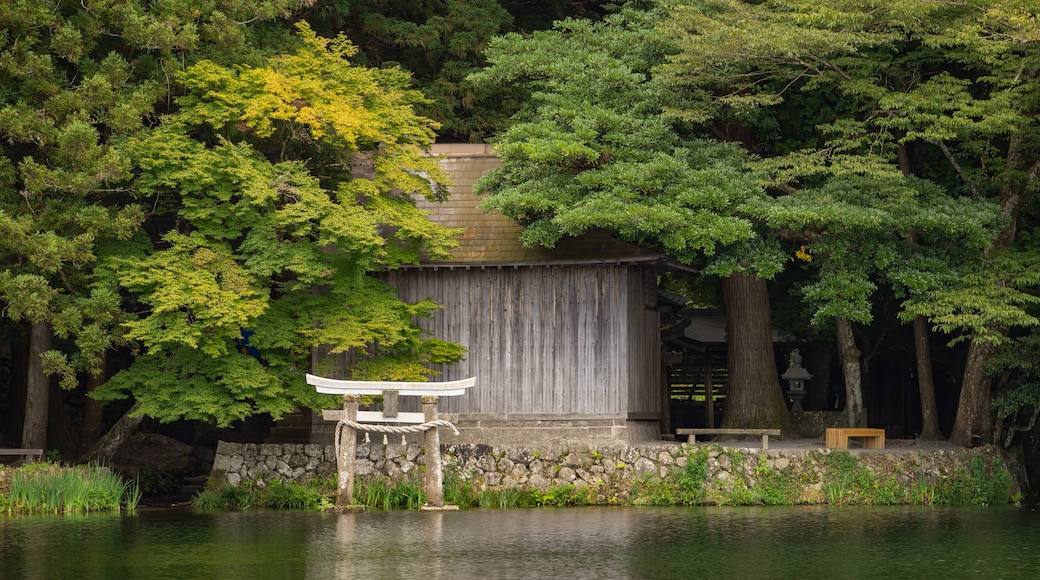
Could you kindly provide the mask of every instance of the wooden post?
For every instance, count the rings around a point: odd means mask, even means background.
[[[443,472],[440,457],[440,446],[439,429],[435,427],[424,431],[425,459],[425,490],[428,501],[428,505],[437,508],[443,507]],[[437,420],[437,405],[439,398],[431,395],[421,396],[425,423]]]
[[[355,429],[343,426],[339,442],[339,452],[337,458],[338,477],[336,499],[336,506],[341,508],[350,506],[353,502],[353,495],[355,468],[355,460],[357,441],[357,433]],[[359,407],[360,395],[343,395],[343,419],[356,422]]]
[[[704,375],[705,409],[706,427],[711,429],[716,428],[714,414],[714,395],[713,372],[713,361],[711,356],[706,355],[704,359]]]

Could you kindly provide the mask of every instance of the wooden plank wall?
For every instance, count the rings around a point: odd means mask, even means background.
[[[660,315],[656,309],[657,283],[657,275],[648,271],[637,269],[630,269],[630,305],[628,364],[629,402],[628,411],[631,415],[648,415],[658,419],[661,414],[665,399],[664,379],[663,374]]]
[[[598,415],[625,416],[630,412],[654,412],[660,410],[660,339],[657,313],[648,309],[646,275],[642,270],[621,264],[567,265],[505,266],[405,269],[386,273],[387,282],[398,289],[401,298],[410,301],[431,297],[445,307],[433,320],[425,323],[434,336],[461,343],[469,349],[466,361],[448,368],[435,381],[477,376],[477,386],[464,396],[442,399],[443,412],[505,417],[519,415]]]

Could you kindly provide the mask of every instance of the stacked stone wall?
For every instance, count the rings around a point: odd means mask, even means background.
[[[567,485],[580,489],[591,487],[600,501],[626,497],[634,485],[664,479],[677,468],[682,470],[693,456],[704,462],[709,494],[724,495],[736,488],[752,488],[765,470],[782,470],[793,475],[802,487],[801,503],[824,503],[827,456],[835,451],[824,449],[769,449],[661,442],[645,444],[592,447],[494,447],[476,444],[451,444],[442,446],[444,466],[478,490],[498,488],[531,488],[541,490]],[[241,444],[220,442],[210,481],[238,485],[249,480],[262,484],[273,479],[301,481],[336,476],[334,446],[315,444]],[[876,476],[908,485],[928,485],[971,469],[973,461],[980,458],[989,466],[1002,455],[994,446],[971,449],[931,449],[853,450],[859,464]],[[383,477],[395,482],[418,476],[423,464],[423,449],[418,443],[402,444],[358,443],[355,470],[358,478]]]

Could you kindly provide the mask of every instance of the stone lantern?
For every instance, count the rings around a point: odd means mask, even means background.
[[[789,396],[792,402],[792,411],[802,412],[801,401],[804,397],[806,393],[805,386],[805,382],[814,376],[809,373],[801,365],[802,361],[802,357],[798,349],[794,349],[791,354],[790,361],[790,366],[780,377],[789,382]]]

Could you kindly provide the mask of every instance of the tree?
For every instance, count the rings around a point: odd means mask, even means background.
[[[650,72],[676,49],[668,37],[656,33],[653,24],[659,13],[625,10],[598,23],[576,20],[558,22],[555,29],[524,36],[513,34],[494,40],[486,53],[490,66],[472,79],[479,84],[514,87],[529,98],[511,126],[495,140],[504,167],[488,174],[476,187],[487,196],[484,206],[506,214],[524,226],[523,242],[552,247],[562,236],[579,235],[593,228],[605,228],[621,239],[660,249],[677,259],[722,276],[730,333],[731,363],[726,426],[779,426],[789,432],[790,422],[779,384],[772,348],[769,303],[764,279],[780,269],[783,259],[772,238],[758,231],[742,210],[753,201],[768,201],[753,172],[747,171],[745,156],[738,146],[703,139],[661,116],[661,96]]]
[[[851,426],[865,422],[859,350],[854,339],[852,323],[869,324],[873,318],[871,298],[880,284],[888,285],[903,296],[936,286],[940,277],[953,273],[943,256],[932,247],[909,243],[904,233],[910,231],[919,233],[922,240],[959,240],[967,247],[981,248],[987,241],[987,226],[993,221],[994,213],[992,206],[948,198],[941,189],[928,182],[893,173],[883,176],[866,177],[858,175],[832,176],[817,187],[806,187],[778,198],[760,212],[762,219],[785,238],[803,244],[796,253],[804,259],[803,268],[814,270],[812,279],[798,288],[798,292],[813,311],[811,322],[818,325],[832,319],[837,330],[839,356],[845,379],[847,420]]]
[[[68,6],[47,6],[30,2],[8,2],[0,10],[0,88],[0,223],[0,299],[5,317],[31,326],[28,390],[22,446],[46,448],[50,375],[60,375],[62,388],[75,388],[77,371],[100,372],[100,353],[112,343],[120,312],[117,291],[109,281],[95,275],[92,267],[109,242],[126,241],[143,221],[144,211],[133,203],[110,205],[106,201],[118,196],[129,175],[129,161],[114,143],[142,128],[142,121],[158,96],[159,85],[135,76],[133,65],[109,46],[100,28],[114,12],[126,17],[133,6],[114,7],[103,2],[93,14]],[[113,34],[128,36],[137,31],[125,22],[114,25]]]
[[[18,0],[0,6],[0,265],[0,300],[5,319],[33,328],[34,369],[23,446],[46,447],[46,389],[55,375],[63,388],[76,388],[85,373],[103,380],[105,353],[125,346],[138,356],[133,366],[96,392],[106,400],[133,394],[141,411],[165,419],[184,416],[227,422],[265,409],[276,413],[314,396],[301,380],[312,344],[369,352],[357,369],[358,375],[417,378],[423,360],[455,360],[460,348],[423,337],[412,319],[434,310],[432,303],[402,304],[368,273],[447,248],[451,232],[428,224],[410,203],[409,192],[435,195],[426,176],[441,184],[444,178],[420,152],[435,126],[412,111],[421,101],[402,72],[354,70],[345,63],[351,49],[343,39],[324,43],[306,31],[294,38],[284,22],[313,4],[313,0],[220,1],[204,4],[101,0],[52,6]],[[353,180],[351,164],[366,158],[374,176]],[[261,346],[261,361],[238,354],[251,330],[250,347]],[[342,78],[322,79],[318,64]],[[220,93],[224,81],[242,93]]]
[[[96,392],[103,398],[133,395],[141,413],[164,420],[187,418],[215,421],[220,426],[262,411],[277,416],[297,406],[329,404],[303,383],[301,370],[309,365],[312,350],[325,345],[332,352],[357,351],[354,378],[417,381],[431,373],[424,365],[459,360],[462,347],[424,336],[413,320],[437,309],[431,301],[405,304],[370,272],[418,261],[420,253],[442,257],[453,243],[454,231],[434,224],[415,206],[411,195],[437,196],[445,183],[444,173],[422,150],[433,138],[433,123],[413,112],[422,95],[407,88],[411,80],[402,70],[353,67],[348,60],[355,49],[346,38],[323,39],[301,23],[297,50],[268,57],[262,65],[229,67],[204,59],[174,77],[186,90],[156,128],[127,142],[134,159],[134,195],[156,208],[169,208],[155,216],[155,226],[166,225],[155,246],[134,257],[115,257],[109,262],[120,282],[144,306],[136,318],[125,323],[127,338],[142,349],[130,368],[116,375]]]
[[[998,202],[1003,225],[989,225],[995,243],[987,252],[990,256],[1006,245],[1021,205],[1036,186],[1035,119],[1036,16],[1021,3],[1000,0],[953,3],[888,2],[883,6],[859,1],[758,3],[721,0],[698,2],[676,2],[668,25],[682,35],[683,52],[674,57],[665,72],[673,86],[685,88],[686,100],[673,104],[671,113],[694,122],[713,121],[718,127],[730,124],[777,128],[777,117],[768,114],[798,91],[816,95],[819,132],[802,144],[785,145],[782,138],[757,151],[770,159],[777,190],[787,193],[813,184],[812,177],[837,178],[852,174],[867,177],[894,174],[928,177],[944,186],[951,197],[963,196],[980,203],[985,198]],[[988,385],[979,372],[989,355],[985,342],[992,333],[971,325],[970,311],[959,327],[975,334],[962,387],[961,407],[951,440],[964,444],[988,437]],[[963,292],[964,276],[931,275],[929,285],[919,285],[925,279],[910,268],[901,283],[909,298],[904,309],[909,320],[921,314],[934,322],[950,304],[951,293]],[[952,306],[953,310],[978,308],[985,311],[986,327],[997,331],[1008,324],[1031,323],[1019,307],[1022,293],[1006,292],[1008,299],[983,305],[966,301]],[[908,223],[897,233],[915,245],[944,243],[942,239],[927,241]],[[978,268],[970,253],[947,258],[946,263]],[[991,274],[983,286],[1000,287],[999,269],[984,269]],[[940,160],[958,180],[946,179],[932,168]]]
[[[417,86],[429,99],[419,107],[420,113],[437,121],[439,138],[445,141],[480,142],[505,126],[508,119],[521,106],[517,96],[503,87],[488,85],[476,86],[466,76],[479,71],[485,63],[482,53],[493,36],[514,31],[523,32],[550,28],[555,20],[576,16],[595,18],[601,15],[603,0],[353,0],[349,2],[319,2],[305,14],[308,22],[321,34],[332,35],[342,32],[359,48],[355,62],[374,67],[398,66],[412,73]]]

